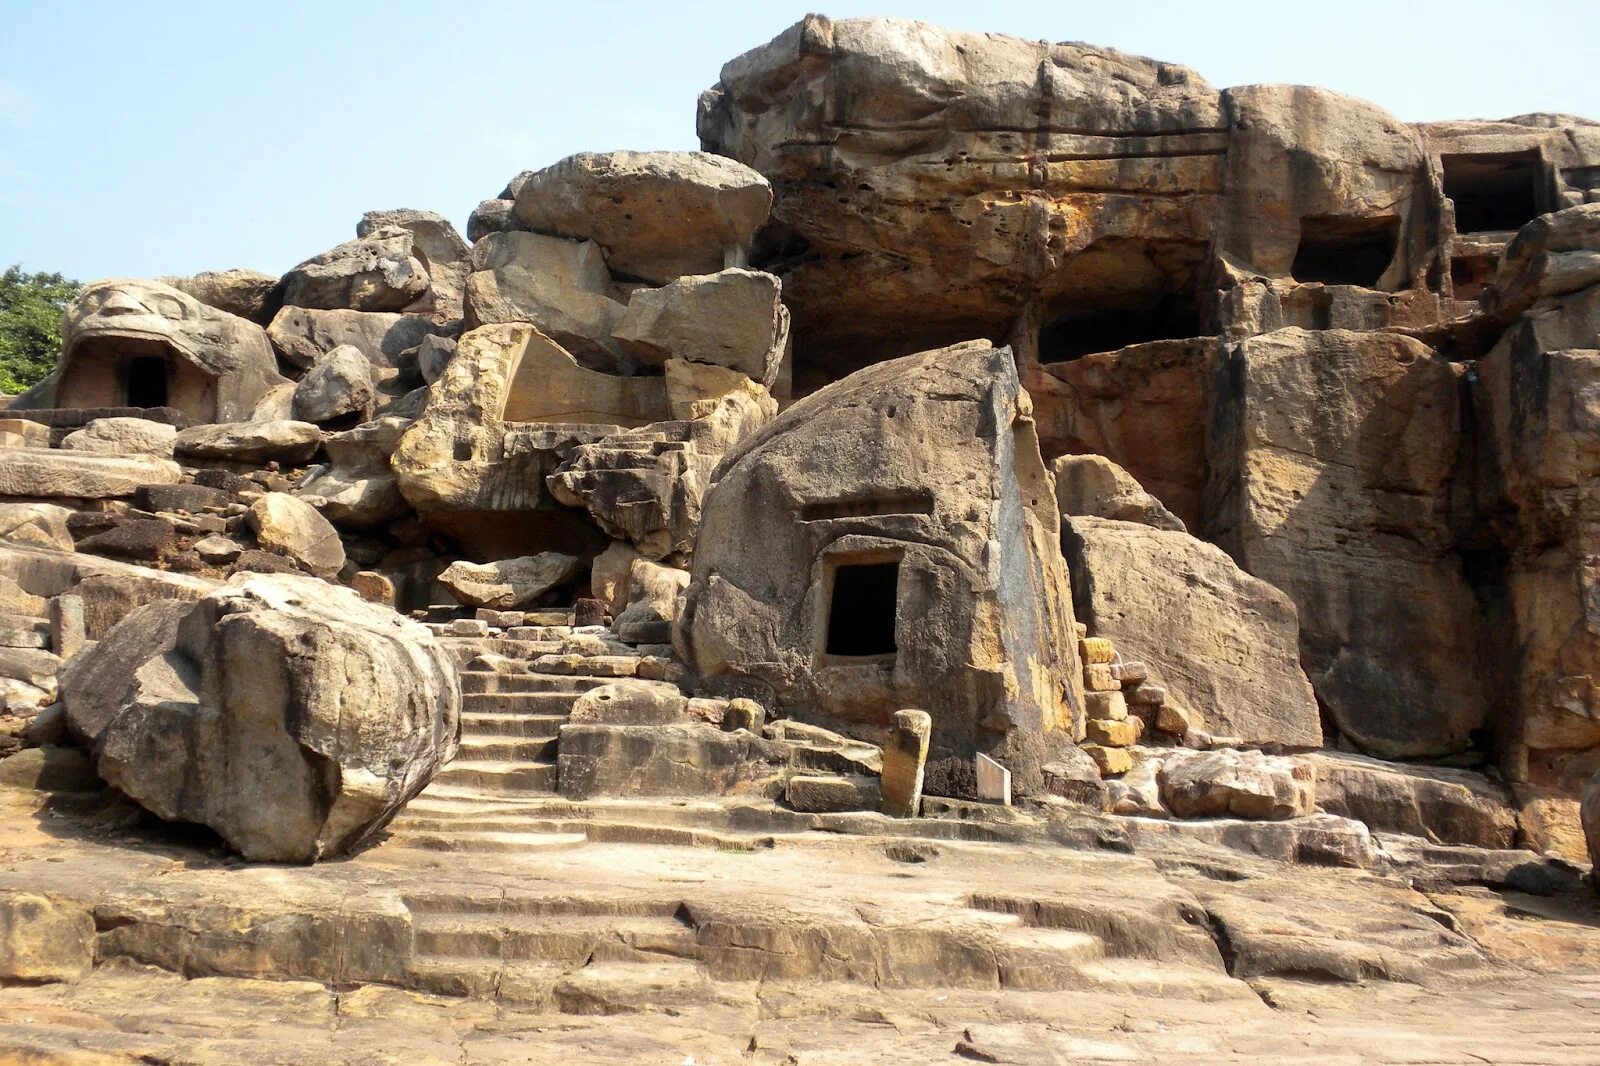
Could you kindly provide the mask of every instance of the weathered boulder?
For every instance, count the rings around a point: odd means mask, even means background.
[[[412,238],[412,252],[427,272],[429,284],[426,302],[432,316],[443,321],[457,320],[462,316],[465,278],[470,271],[471,249],[450,221],[437,213],[413,209],[392,209],[366,212],[357,226],[357,238],[368,238],[387,228],[398,228],[409,232]]]
[[[0,542],[55,549],[69,552],[75,550],[75,542],[67,526],[68,508],[53,504],[0,502]]]
[[[1600,285],[1600,203],[1589,203],[1542,215],[1522,227],[1500,257],[1493,282],[1481,300],[1486,310],[1508,321],[1539,302]]]
[[[633,561],[628,574],[626,607],[616,616],[612,627],[622,640],[634,643],[670,642],[670,625],[677,617],[683,594],[689,583],[690,575],[686,570],[663,566],[643,558]]]
[[[681,657],[703,683],[762,685],[788,716],[881,731],[901,708],[920,707],[933,716],[928,790],[971,788],[972,755],[980,750],[1008,766],[1018,795],[1037,793],[1051,742],[1072,739],[1081,727],[1081,675],[1054,495],[1010,351],[978,341],[869,367],[792,405],[724,460],[721,475],[705,498],[690,585],[674,637]]]
[[[236,268],[222,271],[205,271],[191,276],[163,278],[164,282],[194,297],[206,305],[265,326],[281,304],[280,277],[249,269]]]
[[[11,403],[12,408],[169,408],[193,422],[227,421],[246,417],[263,394],[284,382],[265,331],[253,322],[211,307],[170,285],[144,280],[112,279],[89,284],[66,310],[62,320],[62,353],[55,373]]]
[[[527,176],[514,196],[516,216],[524,229],[580,240],[593,240],[603,248],[612,271],[650,282],[664,283],[686,274],[705,274],[724,268],[729,250],[738,256],[767,217],[772,200],[771,187],[759,173],[730,159],[703,152],[622,152],[580,153]]]
[[[295,387],[292,404],[293,419],[318,424],[361,422],[371,413],[374,401],[374,389],[370,365],[364,354],[353,345],[341,345],[318,357]]]
[[[69,433],[61,440],[60,448],[68,450],[117,454],[149,455],[167,459],[173,456],[177,428],[169,424],[135,417],[111,417],[91,420],[82,428]]]
[[[307,368],[320,356],[342,345],[351,345],[360,350],[374,367],[391,368],[399,366],[404,353],[417,347],[427,337],[452,332],[458,327],[437,324],[425,315],[358,311],[341,309],[328,310],[288,306],[276,314],[267,330],[274,347],[288,363]]]
[[[684,276],[655,289],[638,289],[629,299],[626,311],[616,323],[612,334],[627,350],[647,362],[659,365],[674,357],[696,363],[709,363],[735,370],[768,387],[775,383],[787,349],[789,316],[780,299],[781,281],[771,274],[732,267],[713,274]]]
[[[688,701],[676,685],[665,682],[634,679],[626,679],[594,687],[574,700],[570,716],[571,722],[621,725],[662,725],[684,721]]]
[[[1312,748],[1322,744],[1319,712],[1312,688],[1300,666],[1296,607],[1283,592],[1240,569],[1224,552],[1185,533],[1095,517],[1063,517],[1062,545],[1072,576],[1075,613],[1097,636],[1109,638],[1125,658],[1146,663],[1150,682],[1165,687],[1174,703],[1201,712],[1213,733],[1256,743]]]
[[[90,750],[100,777],[162,818],[205,823],[248,859],[307,863],[346,852],[380,828],[455,754],[459,731],[459,683],[449,654],[425,628],[346,590],[304,577],[256,575],[237,579],[195,603],[159,602],[134,610],[101,642],[73,659],[62,678],[70,732]]]
[[[269,492],[251,504],[244,516],[261,549],[289,558],[306,571],[320,577],[331,577],[345,564],[345,550],[335,528],[307,503],[287,493]]]
[[[178,433],[175,442],[175,454],[192,458],[225,460],[237,463],[257,465],[272,461],[288,466],[302,466],[314,456],[321,444],[323,431],[317,426],[305,421],[286,420],[267,422],[230,423],[191,427]]]
[[[475,243],[492,234],[515,230],[521,227],[515,213],[515,201],[507,198],[492,198],[480,202],[469,215],[466,235],[468,240]]]
[[[439,379],[455,351],[458,343],[457,339],[430,335],[419,344],[416,350],[416,362],[419,373],[425,383],[430,385]]]
[[[140,486],[146,484],[174,483],[182,480],[182,469],[170,459],[136,455],[112,455],[52,449],[15,448],[6,450],[0,466],[0,497],[91,499],[129,496]]]
[[[52,435],[50,427],[46,423],[20,418],[0,418],[0,448],[14,448],[19,447],[50,448]]]
[[[625,311],[599,246],[590,241],[576,241],[527,232],[507,232],[488,236],[472,249],[472,272],[466,280],[466,328],[505,322],[528,322],[597,370],[619,362],[609,335]]]
[[[131,559],[151,561],[160,559],[175,546],[176,532],[171,523],[159,518],[121,520],[106,531],[83,538],[77,545],[80,551]]]
[[[399,227],[381,227],[366,235],[339,245],[292,268],[284,277],[284,303],[295,307],[379,312],[404,310],[428,292],[429,278],[426,268],[413,253],[413,234]]]
[[[1056,483],[1057,503],[1064,518],[1079,516],[1096,517],[1142,524],[1163,530],[1186,532],[1186,527],[1160,501],[1144,490],[1134,478],[1111,460],[1099,455],[1063,455],[1050,464]]]
[[[292,494],[313,505],[336,526],[364,529],[382,525],[404,516],[409,510],[389,464],[389,458],[408,425],[406,419],[385,417],[336,433],[327,434],[322,440],[330,462],[309,468]]]
[[[1316,780],[1310,768],[1292,758],[1265,755],[1258,751],[1223,749],[1211,751],[1176,751],[1162,758],[1159,773],[1162,799],[1178,818],[1233,817],[1251,819],[1285,819],[1309,815],[1315,810]]]
[[[1479,610],[1455,554],[1449,507],[1459,445],[1461,401],[1455,366],[1414,339],[1396,334],[1286,329],[1248,340],[1230,352],[1219,374],[1232,383],[1219,399],[1208,449],[1212,470],[1208,493],[1209,536],[1247,570],[1287,593],[1298,609],[1302,663],[1321,701],[1344,737],[1368,753],[1395,757],[1445,754],[1465,749],[1485,719],[1487,686],[1481,661]]]
[[[1323,811],[1361,821],[1374,831],[1411,834],[1439,842],[1505,850],[1517,845],[1518,821],[1508,790],[1480,774],[1467,771],[1389,763],[1354,755],[1330,752],[1300,756],[1300,761],[1314,771],[1317,806]]]
[[[507,610],[531,605],[547,592],[581,574],[589,563],[586,559],[554,552],[544,552],[534,555],[479,564],[462,561],[454,562],[439,575],[438,581],[462,602],[471,606]]]

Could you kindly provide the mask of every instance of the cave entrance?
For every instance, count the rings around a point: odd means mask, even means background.
[[[829,590],[830,600],[827,616],[825,651],[829,656],[852,657],[893,656],[897,650],[895,633],[900,562],[892,561],[837,564],[832,570]]]
[[[1375,290],[1393,261],[1398,248],[1400,220],[1395,216],[1379,217],[1308,216],[1301,219],[1300,239],[1290,273],[1296,281],[1340,285],[1351,285]]]
[[[1523,153],[1441,155],[1444,194],[1454,203],[1457,233],[1473,233],[1515,231],[1542,213],[1544,198],[1541,194],[1542,165],[1538,152],[1531,150]]]
[[[1039,362],[1059,363],[1152,341],[1195,337],[1202,332],[1195,301],[1189,293],[1166,293],[1143,307],[1070,310],[1047,321],[1040,331],[1038,344]]]
[[[158,356],[142,356],[130,359],[126,365],[125,397],[126,406],[136,408],[158,408],[168,406],[168,369],[166,359]]]

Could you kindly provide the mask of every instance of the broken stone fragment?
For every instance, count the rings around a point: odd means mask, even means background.
[[[548,591],[579,576],[587,564],[586,559],[557,552],[544,552],[537,555],[520,557],[481,564],[460,561],[453,563],[440,574],[438,579],[462,604],[506,610],[531,606]]]
[[[16,448],[6,450],[0,465],[0,497],[94,499],[131,496],[141,484],[174,483],[182,480],[182,469],[172,460],[150,456],[96,454],[88,452],[51,449]]]
[[[427,337],[452,333],[460,327],[437,324],[424,315],[333,309],[318,309],[288,306],[277,313],[267,331],[273,346],[287,362],[300,367],[310,367],[320,355],[347,344],[359,349],[374,367],[399,367],[404,352],[416,348]]]
[[[0,502],[0,542],[69,551],[75,550],[75,542],[68,526],[69,509],[59,505],[43,503]]]
[[[625,311],[598,244],[525,232],[492,234],[474,247],[472,254],[473,272],[466,281],[466,329],[486,324],[520,321],[529,322],[596,370],[622,370],[631,364],[621,356],[610,334]]]

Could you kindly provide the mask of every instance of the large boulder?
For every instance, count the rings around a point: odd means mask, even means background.
[[[175,453],[189,458],[222,460],[251,465],[277,462],[286,466],[303,465],[315,455],[321,444],[322,430],[313,423],[292,420],[266,421],[197,426],[178,432],[175,441]]]
[[[580,153],[527,176],[515,195],[515,211],[522,228],[577,240],[593,240],[603,248],[612,271],[649,282],[665,283],[687,274],[707,274],[724,268],[729,251],[738,256],[767,217],[772,200],[771,187],[759,173],[733,160],[704,152],[620,152]]]
[[[1224,552],[1185,533],[1095,517],[1063,517],[1062,545],[1071,571],[1076,614],[1096,636],[1109,638],[1127,659],[1145,662],[1152,682],[1164,687],[1175,704],[1201,712],[1210,731],[1250,743],[1314,749],[1322,743],[1319,712],[1312,688],[1300,666],[1296,606],[1280,590],[1240,569]]]
[[[532,605],[547,592],[577,577],[588,568],[588,560],[555,552],[543,552],[536,555],[508,559],[482,564],[460,561],[453,563],[440,574],[437,580],[461,602],[471,606],[507,610]]]
[[[324,436],[324,445],[330,461],[310,468],[292,493],[311,504],[337,526],[362,529],[381,526],[403,516],[409,511],[389,462],[389,457],[408,424],[403,418],[387,417]]]
[[[255,575],[235,580],[196,603],[158,602],[138,608],[62,672],[62,694],[70,733],[91,752],[100,777],[162,818],[207,824],[246,858],[259,861],[310,862],[344,853],[379,830],[456,752],[459,730],[460,687],[450,655],[424,627],[344,590],[307,577]]]
[[[1412,338],[1395,334],[1289,328],[1249,339],[1230,352],[1218,376],[1232,383],[1220,392],[1207,451],[1211,461],[1207,538],[1222,546],[1246,570],[1286,592],[1298,608],[1302,665],[1342,737],[1370,754],[1391,757],[1441,755],[1466,749],[1485,722],[1488,686],[1482,664],[1478,605],[1463,573],[1450,518],[1461,436],[1461,394],[1455,365]]]
[[[191,276],[166,278],[162,280],[209,306],[265,326],[281,302],[280,277],[245,268],[236,268],[222,271],[204,271]]]
[[[1162,798],[1172,813],[1181,818],[1227,817],[1276,820],[1307,816],[1315,810],[1316,780],[1310,768],[1292,758],[1265,755],[1259,751],[1224,749],[1212,751],[1177,751],[1163,757],[1158,774]]]
[[[587,359],[599,369],[618,360],[609,335],[626,308],[609,274],[600,247],[591,241],[576,241],[527,232],[509,232],[489,235],[472,249],[472,272],[466,280],[466,326],[470,329],[485,324],[528,321],[581,359]]]
[[[335,528],[309,504],[287,493],[269,492],[251,504],[244,516],[261,549],[289,558],[306,571],[320,577],[329,577],[337,573],[345,564],[345,550]]]
[[[696,363],[708,363],[733,369],[768,387],[775,383],[787,349],[789,316],[780,299],[782,282],[771,274],[732,267],[714,274],[685,276],[658,288],[637,290],[628,301],[626,312],[615,325],[614,336],[631,352],[647,362],[659,365],[674,357]]]
[[[177,428],[169,424],[135,417],[110,417],[91,420],[81,428],[66,435],[60,443],[61,449],[112,454],[152,455],[161,458],[173,457]]]
[[[1010,350],[978,341],[872,366],[794,403],[727,457],[703,507],[690,584],[674,637],[685,663],[711,688],[766,690],[787,716],[882,734],[901,708],[924,708],[933,718],[927,789],[938,794],[973,794],[972,757],[980,751],[1008,765],[1019,796],[1043,789],[1042,770],[1057,742],[1068,746],[1082,726],[1082,677],[1054,495]]]
[[[409,231],[398,227],[383,227],[355,240],[348,241],[299,264],[284,276],[284,302],[290,306],[321,309],[346,309],[370,312],[400,311],[419,300],[429,289],[429,276],[423,264],[413,255],[413,237]]]
[[[319,357],[295,387],[292,403],[292,413],[295,420],[322,425],[333,423],[360,423],[370,414],[374,403],[374,388],[370,364],[362,352],[352,345],[341,345]]]
[[[342,345],[350,345],[360,350],[375,368],[393,368],[401,364],[404,353],[417,347],[426,337],[448,332],[457,327],[439,325],[424,315],[360,311],[340,309],[332,310],[287,306],[277,313],[267,330],[273,345],[286,361],[298,367],[309,367],[322,355]]]
[[[1392,763],[1349,754],[1328,752],[1301,756],[1301,762],[1310,767],[1315,775],[1317,807],[1326,812],[1363,821],[1372,831],[1410,834],[1441,842],[1491,849],[1507,849],[1518,845],[1518,821],[1508,790],[1483,775],[1463,770]]]
[[[397,228],[407,231],[412,236],[412,252],[428,273],[432,316],[447,321],[461,318],[464,280],[470,271],[471,248],[450,221],[438,213],[413,209],[389,209],[366,212],[356,227],[358,239],[370,237],[387,228]]]

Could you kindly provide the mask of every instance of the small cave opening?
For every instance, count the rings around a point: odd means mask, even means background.
[[[1398,250],[1400,219],[1394,216],[1375,217],[1309,216],[1301,219],[1299,242],[1290,272],[1296,281],[1337,285],[1349,285],[1375,289],[1393,261]]]
[[[1196,303],[1191,293],[1168,292],[1144,306],[1127,308],[1074,308],[1058,313],[1044,324],[1039,333],[1038,356],[1041,363],[1059,363],[1152,341],[1196,337],[1203,333]]]
[[[849,657],[892,656],[897,650],[895,630],[900,565],[898,561],[838,565],[833,571],[825,648],[827,655]]]
[[[169,397],[167,360],[159,356],[141,356],[128,360],[125,370],[125,394],[126,406],[134,408],[158,408],[167,406]]]
[[[1516,231],[1543,212],[1541,189],[1541,160],[1536,150],[1521,153],[1441,155],[1444,194],[1454,203],[1457,233],[1474,233]]]

